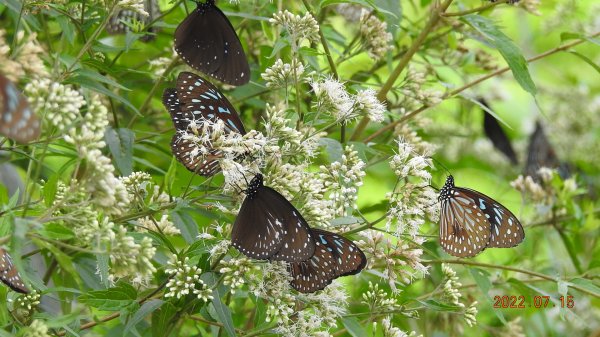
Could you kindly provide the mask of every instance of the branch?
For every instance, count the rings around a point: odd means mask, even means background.
[[[431,107],[432,106],[424,105],[405,115],[396,121],[389,124],[379,129],[362,141],[366,144],[383,133],[393,128],[397,125],[406,121],[412,118],[421,112]],[[443,98],[443,100],[450,98],[486,80],[504,73],[511,69],[509,67],[505,67],[490,74],[482,77],[448,93]],[[586,41],[585,39],[580,39],[565,45],[560,46],[526,60],[529,63],[531,63],[556,53],[570,48],[580,44]],[[596,32],[589,37],[594,37],[600,35],[600,32]]]
[[[420,34],[403,56],[399,63],[388,78],[386,82],[377,94],[377,99],[382,102],[386,100],[387,95],[402,72],[425,41],[427,37],[440,20],[442,14],[449,6],[453,0],[447,0],[442,4],[434,3],[430,18],[426,25],[423,29]],[[361,133],[363,132],[370,120],[369,120],[368,116],[364,116],[357,126],[350,140],[355,140],[359,138]]]
[[[442,263],[453,264],[468,265],[473,266],[511,271],[532,276],[540,278],[548,281],[559,282],[563,280],[561,278],[549,276],[545,274],[518,268],[491,264],[483,263],[460,259],[437,259],[435,260],[423,260],[422,263],[427,264]],[[575,289],[581,292],[592,296],[600,299],[600,295],[572,283],[568,285],[570,288]]]

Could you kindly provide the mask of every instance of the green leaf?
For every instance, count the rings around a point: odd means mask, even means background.
[[[173,186],[175,182],[177,176],[178,162],[175,158],[174,155],[171,159],[171,160],[170,164],[164,179],[164,183],[166,187],[166,191],[170,194],[171,194]]]
[[[561,42],[563,42],[568,40],[577,39],[581,39],[585,40],[589,42],[600,46],[600,39],[595,38],[586,36],[582,34],[573,32],[564,32],[560,34]]]
[[[512,72],[514,77],[524,90],[535,96],[537,89],[529,74],[527,62],[519,49],[506,35],[495,26],[493,22],[486,18],[478,15],[467,15],[463,19],[486,38],[488,42],[498,50],[506,61]]]
[[[322,0],[320,4],[321,8],[332,5],[337,4],[350,3],[360,5],[364,7],[371,8],[377,11],[387,15],[391,16],[397,20],[398,18],[393,12],[389,11],[382,7],[377,6],[372,0]]]
[[[336,218],[330,221],[330,225],[335,227],[336,226],[350,225],[355,224],[362,223],[363,221],[362,219],[352,216],[345,216],[347,217],[342,217]]]
[[[591,66],[599,73],[600,73],[600,66],[594,63],[594,61],[588,58],[588,57],[573,50],[572,50],[567,51],[567,52],[574,55],[578,57]]]
[[[79,287],[83,287],[83,285],[70,256],[64,253],[59,249],[53,245],[45,241],[34,238],[31,239],[38,247],[47,249],[51,252],[61,268],[66,272],[71,275],[73,281],[77,283]]]
[[[329,158],[330,162],[334,162],[341,161],[344,152],[342,144],[338,141],[334,139],[330,138],[319,138],[319,145],[324,146]]]
[[[217,316],[218,321],[223,324],[226,332],[229,337],[235,337],[236,335],[231,313],[228,307],[223,304],[220,298],[219,292],[216,288],[213,292],[214,298],[212,302],[213,307]]]
[[[147,316],[155,311],[163,305],[164,301],[159,299],[154,299],[146,302],[137,310],[133,316],[127,323],[122,334],[126,336],[130,329],[143,320]]]
[[[461,307],[449,304],[442,303],[432,299],[428,299],[430,300],[417,300],[418,302],[422,304],[426,307],[435,311],[450,312],[457,312],[462,310],[462,308]]]
[[[194,220],[189,214],[190,210],[186,208],[176,208],[170,212],[171,218],[176,227],[181,231],[181,235],[188,244],[190,244],[196,241],[199,233],[197,224]]]
[[[469,268],[469,270],[476,283],[481,290],[483,294],[484,299],[488,302],[490,308],[492,308],[497,317],[506,325],[506,320],[503,315],[498,309],[493,307],[492,299],[488,293],[491,288],[492,284],[489,279],[490,275],[487,271],[477,268]]]
[[[73,76],[68,79],[63,83],[68,84],[76,84],[96,92],[107,96],[113,98],[118,101],[125,105],[137,114],[140,115],[140,114],[136,107],[131,104],[128,100],[121,96],[115,93],[111,90],[103,86],[101,83],[84,76]]]
[[[344,326],[347,330],[350,335],[354,337],[361,337],[366,336],[368,335],[364,328],[361,326],[357,318],[353,317],[342,317],[342,322]]]
[[[105,139],[111,153],[115,161],[115,165],[123,176],[129,176],[133,170],[133,146],[135,135],[132,130],[123,128],[115,129],[108,127],[105,133]]]
[[[152,319],[152,337],[164,337],[164,332],[170,330],[169,326],[178,322],[178,321],[174,319],[178,312],[177,308],[169,302],[165,302],[159,309],[153,312]]]
[[[87,304],[100,310],[111,311],[118,311],[134,304],[136,304],[137,292],[132,286],[124,282],[120,282],[116,287],[104,290],[95,291],[91,291],[83,295],[78,297],[79,301]]]
[[[571,281],[570,283],[578,286],[590,292],[594,293],[596,297],[600,297],[600,288],[591,281],[587,279],[577,278],[572,280]]]
[[[53,174],[44,185],[43,189],[44,203],[46,207],[50,207],[53,203],[55,199],[56,194],[59,175],[57,174]]]
[[[72,238],[75,236],[72,230],[58,223],[48,223],[38,232],[43,236],[50,239],[57,240],[67,240]]]

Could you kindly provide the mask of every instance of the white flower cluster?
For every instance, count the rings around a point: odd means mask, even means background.
[[[25,77],[35,78],[48,76],[48,72],[41,58],[46,53],[37,41],[37,37],[36,33],[32,33],[26,37],[24,30],[18,31],[16,36],[18,48],[13,53],[10,48],[10,44],[5,41],[6,30],[0,28],[0,72],[12,81],[16,82]]]
[[[387,24],[383,22],[370,12],[364,9],[363,8],[360,18],[360,33],[363,44],[370,57],[376,60],[379,60],[384,57],[387,52],[393,49],[393,44],[392,42],[393,38],[392,34],[387,31]]]
[[[347,20],[352,22],[356,22],[360,20],[363,11],[363,7],[361,5],[355,4],[346,3],[342,3],[335,6],[335,12],[343,17]]]
[[[347,123],[358,117],[358,111],[354,109],[355,101],[351,95],[347,92],[343,83],[332,78],[325,78],[323,81],[313,80],[311,84],[315,97],[318,112],[322,112],[330,113],[338,123]]]
[[[249,276],[252,271],[257,269],[251,260],[247,258],[242,256],[243,257],[234,258],[224,261],[226,260],[221,261],[221,267],[219,270],[220,273],[224,275],[223,284],[230,287],[233,294],[237,288],[239,288],[245,284],[245,279],[249,277]]]
[[[134,241],[133,237],[129,236],[125,227],[119,226],[112,232],[112,236],[109,242],[111,266],[109,280],[114,282],[116,279],[135,275],[131,282],[138,284],[145,284],[156,270],[151,261],[157,249],[152,246],[152,239],[145,237],[138,243]]]
[[[356,207],[356,202],[358,198],[358,188],[363,185],[362,178],[366,175],[365,170],[366,164],[360,159],[356,150],[351,145],[345,147],[341,160],[331,163],[328,167],[324,166],[319,167],[321,172],[320,176],[325,186],[330,192],[330,198],[333,202],[335,209],[335,215],[340,216],[351,215]]]
[[[476,316],[478,312],[476,305],[479,303],[475,301],[473,301],[465,311],[463,316],[467,325],[471,327],[475,326],[477,323]]]
[[[368,257],[371,265],[382,265],[383,272],[382,277],[387,280],[388,284],[394,292],[399,291],[395,283],[400,282],[406,284],[411,283],[414,277],[422,277],[429,271],[421,262],[420,258],[423,253],[422,249],[413,247],[399,239],[392,241],[381,232],[372,230],[367,230],[360,233],[366,238],[357,242],[358,245]],[[416,237],[413,241],[418,245],[423,243],[422,238]]]
[[[394,295],[390,295],[382,289],[379,289],[379,285],[377,283],[373,284],[370,280],[369,283],[369,287],[367,291],[362,295],[363,300],[361,301],[369,307],[369,311],[373,313],[391,311],[397,310],[401,307],[398,303]]]
[[[332,115],[337,122],[345,124],[360,116],[367,116],[372,120],[378,122],[383,121],[386,109],[385,105],[378,100],[375,91],[371,89],[359,90],[356,95],[348,93],[343,83],[330,77],[327,77],[323,79],[315,78],[310,83],[316,98],[316,108],[318,114],[324,113]]]
[[[429,218],[435,218],[435,208],[429,208],[430,213],[426,214],[425,205],[437,205],[437,194],[429,186],[431,175],[428,170],[431,166],[431,160],[424,155],[417,153],[412,144],[405,142],[401,137],[398,141],[398,148],[397,152],[390,161],[390,166],[394,171],[401,183],[393,192],[387,194],[390,204],[390,208],[388,212],[386,228],[389,231],[395,223],[397,225],[396,232],[398,236],[407,233],[415,238],[421,225],[425,224],[425,219],[428,214]]]
[[[131,10],[144,16],[149,16],[149,14],[145,9],[145,0],[117,0],[116,3],[116,7],[120,10]]]
[[[137,222],[136,231],[142,233],[149,231],[147,230],[158,231],[165,235],[177,235],[181,233],[180,231],[169,218],[168,214],[162,214],[160,220],[156,221],[149,217],[145,217],[137,219],[136,222]]]
[[[171,276],[166,286],[168,290],[164,297],[170,297],[181,298],[193,293],[197,298],[207,302],[213,299],[212,290],[208,289],[204,281],[200,279],[202,272],[202,270],[196,266],[189,265],[189,258],[185,257],[184,261],[179,261],[174,254],[168,264],[168,268],[164,271]]]
[[[319,39],[319,27],[317,21],[307,12],[303,17],[295,15],[286,10],[276,13],[269,21],[270,23],[279,25],[283,27],[287,30],[291,38],[292,49],[295,53],[302,42],[304,38],[310,42],[317,42]]]
[[[464,308],[464,304],[459,301],[462,295],[457,288],[463,286],[459,281],[458,283],[458,278],[455,271],[448,266],[444,264],[442,266],[442,272],[446,279],[442,288],[444,292],[444,296],[453,304],[459,307]]]
[[[44,323],[44,321],[38,319],[34,319],[29,326],[25,329],[24,330],[22,335],[20,336],[27,337],[51,337],[48,330],[49,330],[48,326]]]
[[[277,59],[273,65],[265,70],[266,71],[260,75],[265,80],[267,88],[285,88],[296,81],[300,82],[302,81],[305,68],[303,64],[295,59],[293,59],[292,63],[283,63],[282,59]]]
[[[426,76],[424,73],[409,69],[402,86],[401,91],[404,97],[404,107],[408,109],[413,108],[420,104],[431,106],[437,105],[442,101],[443,93],[430,89],[422,89],[426,82]]]
[[[15,302],[15,308],[26,310],[28,312],[28,316],[31,316],[37,309],[37,307],[40,303],[41,294],[35,290],[33,290],[29,293],[18,297]]]
[[[375,90],[371,89],[367,89],[365,90],[359,90],[355,96],[355,107],[359,115],[366,115],[372,121],[377,122],[381,122],[384,120],[384,116],[386,109],[385,104],[381,102],[377,99]]]
[[[383,319],[381,323],[382,327],[383,337],[422,337],[422,335],[417,335],[417,333],[413,331],[412,331],[408,334],[404,332],[398,328],[393,326],[390,315],[388,316]]]
[[[25,87],[23,92],[27,96],[32,109],[61,131],[73,127],[76,120],[81,117],[80,110],[85,104],[85,100],[79,91],[73,89],[69,86],[54,82],[47,78],[32,79]]]
[[[541,180],[538,184],[534,177],[521,175],[511,183],[511,186],[522,193],[523,197],[533,202],[538,216],[561,215],[567,213],[567,203],[574,197],[583,192],[579,190],[575,177],[562,180],[557,170],[543,167],[538,170],[537,175]]]
[[[280,319],[280,323],[286,323],[296,311],[294,309],[296,304],[295,297],[291,294],[289,285],[291,277],[287,270],[286,264],[282,262],[273,262],[269,263],[260,264],[261,273],[260,277],[249,280],[249,285],[251,292],[256,296],[268,300],[269,302],[266,315],[266,321],[269,322]]]
[[[316,156],[319,145],[319,140],[325,133],[316,132],[314,128],[304,125],[298,130],[291,126],[292,122],[286,117],[286,111],[284,106],[280,105],[267,105],[266,110],[266,119],[264,125],[266,138],[270,139],[270,144],[278,144],[272,145],[272,149],[268,152],[270,160],[277,162],[277,166],[282,157],[304,158],[308,158]]]
[[[517,3],[517,5],[533,15],[540,16],[541,12],[539,11],[539,7],[541,4],[541,0],[522,0]]]

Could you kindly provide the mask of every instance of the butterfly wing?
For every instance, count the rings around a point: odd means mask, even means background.
[[[540,122],[536,122],[536,127],[534,133],[530,136],[526,166],[525,167],[524,174],[532,177],[537,180],[539,180],[538,174],[538,170],[542,167],[554,168],[559,167],[560,163],[555,152],[546,135],[543,127]]]
[[[485,215],[479,208],[470,190],[455,187],[451,175],[441,191],[439,199],[441,203],[440,210],[440,227],[439,232],[440,244],[445,251],[451,255],[459,257],[471,257],[476,255],[485,249],[489,242],[491,234],[490,231],[490,224]]]
[[[485,215],[490,224],[490,239],[487,247],[496,247],[507,248],[516,246],[523,241],[525,234],[522,225],[515,215],[511,211],[496,201],[480,192],[469,189],[461,189],[464,193],[469,194],[476,203],[478,207]]]
[[[25,143],[32,141],[38,138],[40,134],[40,121],[31,109],[26,99],[11,81],[3,75],[0,75],[0,133],[5,136],[18,142]]]
[[[193,114],[184,108],[177,94],[176,89],[168,88],[163,92],[163,103],[168,110],[177,132],[173,137],[171,143],[171,149],[177,160],[181,162],[187,169],[195,173],[205,176],[211,176],[217,173],[220,169],[218,161],[222,156],[220,151],[214,150],[210,151],[207,155],[203,155],[198,152],[196,144],[182,136],[188,131],[190,123],[194,118]]]
[[[264,212],[279,220],[283,223],[284,233],[283,244],[276,254],[270,257],[271,260],[277,260],[291,262],[307,261],[314,254],[315,246],[314,238],[310,232],[310,228],[298,210],[281,194],[269,187],[263,186],[259,191],[257,197],[262,200],[267,207],[263,209]]]
[[[29,293],[29,291],[26,287],[18,271],[14,265],[8,253],[5,249],[0,248],[0,280],[12,289],[17,292],[22,293]]]
[[[337,234],[318,229],[311,229],[311,233],[315,240],[315,254],[307,261],[288,264],[288,270],[292,277],[291,286],[298,291],[305,293],[310,293],[324,288],[336,278],[342,276],[356,274],[362,270],[366,265],[366,257],[362,251],[351,241]]]
[[[490,140],[495,148],[502,152],[511,162],[514,165],[518,164],[518,160],[515,152],[507,135],[504,131],[499,122],[490,114],[486,111],[484,111],[484,130],[486,135]]]
[[[159,5],[157,0],[144,0],[144,10],[150,15],[144,16],[132,10],[121,10],[111,17],[106,27],[106,31],[111,35],[120,34],[125,34],[129,28],[124,22],[130,22],[134,20],[143,22],[145,26],[149,24],[161,15]],[[158,32],[160,29],[156,27],[150,27],[146,30],[151,34],[144,35],[140,40],[144,42],[148,42],[154,40],[156,37],[154,33]]]
[[[206,3],[199,3],[197,8],[179,25],[175,33],[175,49],[185,62],[193,68],[218,79],[223,82],[232,85],[241,85],[247,83],[250,78],[249,65],[239,39],[233,27],[225,15],[214,4],[213,0]]]
[[[231,104],[212,83],[192,73],[186,72],[181,72],[178,77],[177,82],[177,93],[184,119],[188,121],[195,120],[208,120],[214,122],[218,120],[222,120],[226,128],[231,132],[236,132],[244,135],[246,132],[238,114]]]

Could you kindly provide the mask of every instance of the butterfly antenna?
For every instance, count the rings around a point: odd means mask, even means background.
[[[444,165],[439,161],[433,157],[428,157],[430,158],[435,162],[441,166],[448,174],[449,175],[451,175],[451,173],[445,165]]]

